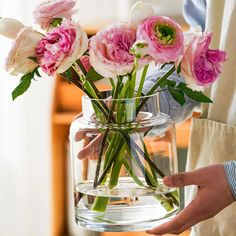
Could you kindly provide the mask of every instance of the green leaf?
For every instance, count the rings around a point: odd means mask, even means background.
[[[38,77],[42,77],[39,72],[38,69],[40,68],[38,67],[31,73],[33,74],[32,77],[34,77],[35,73]]]
[[[172,87],[172,88],[176,86],[176,81],[169,80],[165,80],[167,81],[167,85],[170,87]]]
[[[173,98],[182,106],[185,104],[185,98],[184,94],[180,89],[176,89],[168,86],[168,89]]]
[[[176,86],[176,82],[171,80],[165,79],[167,80],[163,80],[160,85],[161,88],[163,88],[167,86],[168,85],[170,87],[175,87]]]
[[[161,80],[160,87],[162,88],[168,85],[167,83],[167,79],[162,81]],[[156,79],[159,80],[161,78]]]
[[[195,91],[187,87],[187,85],[183,83],[181,83],[176,87],[182,90],[186,95],[196,101],[204,103],[212,103],[214,102],[200,91]]]
[[[33,75],[34,74],[30,73],[25,75],[21,78],[20,83],[13,91],[12,94],[12,99],[14,100],[19,96],[23,94],[30,86],[31,82],[32,77],[33,79]]]
[[[91,82],[100,80],[104,78],[103,76],[97,73],[94,69],[95,68],[91,68],[86,75],[86,80],[90,81]]]
[[[37,58],[35,57],[29,57],[27,58],[35,62],[36,63],[38,63]]]

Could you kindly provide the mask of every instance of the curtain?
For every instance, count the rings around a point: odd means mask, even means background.
[[[1,51],[0,62],[0,210],[0,235],[5,236],[45,236],[50,235],[51,213],[50,203],[51,199],[50,186],[51,181],[50,170],[50,118],[51,96],[53,83],[53,79],[44,77],[34,81],[26,94],[18,98],[13,102],[11,98],[11,92],[17,85],[20,79],[8,75],[4,70],[4,58],[6,57],[11,45],[11,41],[0,36],[0,47]],[[39,1],[23,0],[9,0],[5,1],[1,1],[0,16],[16,18],[21,21],[26,25],[32,25],[32,9]]]

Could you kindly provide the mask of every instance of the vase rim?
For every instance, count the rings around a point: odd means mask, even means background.
[[[156,92],[150,95],[145,95],[136,97],[128,98],[112,98],[111,96],[104,98],[91,98],[86,95],[83,95],[82,98],[83,99],[91,101],[100,101],[109,100],[114,101],[112,100],[117,101],[124,101],[139,100],[141,99],[154,97],[159,95],[160,92]],[[112,91],[108,90],[103,90],[105,91],[99,91],[102,93],[109,93]]]

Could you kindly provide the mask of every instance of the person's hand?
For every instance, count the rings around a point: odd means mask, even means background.
[[[82,130],[77,132],[75,137],[75,141],[78,142],[82,140],[84,141],[83,148],[78,152],[77,157],[80,159],[84,159],[89,157],[92,160],[97,160],[98,158],[99,153],[100,149],[100,145],[102,140],[103,134],[99,133],[97,133],[95,134],[94,130],[88,131],[90,130]],[[92,137],[87,137],[86,134],[90,132],[93,133]]]
[[[181,187],[191,185],[198,185],[198,191],[196,196],[194,200],[181,212],[174,218],[170,221],[162,225],[146,231],[148,234],[161,235],[169,233],[172,234],[177,235],[181,233],[199,222],[203,221],[212,217],[219,213],[222,210],[229,205],[234,202],[234,198],[228,185],[227,179],[225,174],[223,164],[218,164],[216,165],[212,165],[204,168],[198,169],[192,172],[181,173],[170,176],[164,178],[165,185],[172,187]]]

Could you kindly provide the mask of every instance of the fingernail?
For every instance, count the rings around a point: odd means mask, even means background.
[[[171,176],[166,176],[163,180],[164,184],[168,186],[172,186],[172,180]]]

